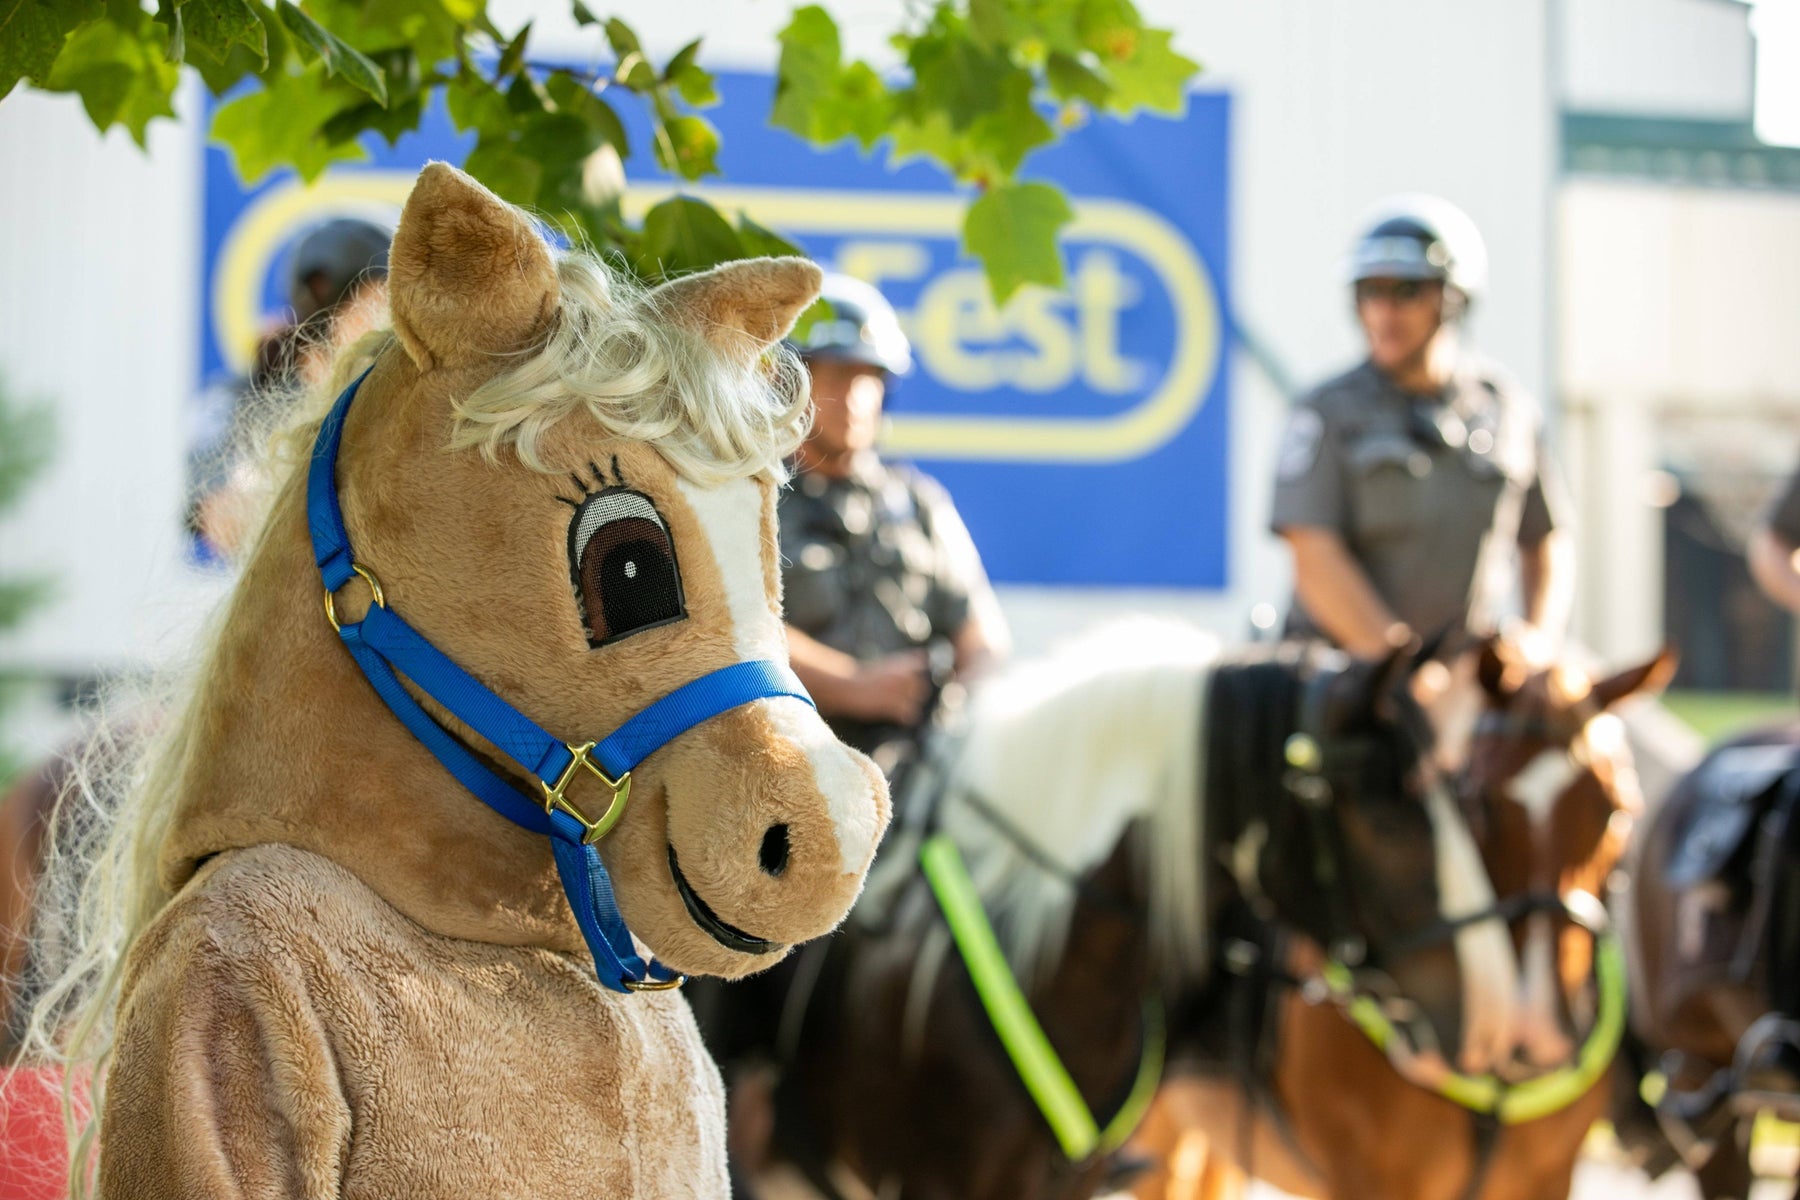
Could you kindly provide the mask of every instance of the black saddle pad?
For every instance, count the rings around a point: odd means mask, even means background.
[[[1676,847],[1664,873],[1669,887],[1679,889],[1722,877],[1727,866],[1786,781],[1800,774],[1800,746],[1784,745],[1731,746],[1717,751],[1698,768],[1692,785],[1700,792],[1676,838]]]

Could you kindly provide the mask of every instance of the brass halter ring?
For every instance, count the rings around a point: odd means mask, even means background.
[[[373,573],[359,564],[352,564],[352,570],[366,581],[371,590],[373,604],[378,607],[386,608],[385,599],[381,585]],[[336,615],[333,590],[327,589],[324,593],[324,607],[326,615],[334,631],[341,633],[341,625]]]

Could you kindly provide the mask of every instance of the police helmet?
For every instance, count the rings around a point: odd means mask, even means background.
[[[1440,280],[1469,299],[1473,299],[1486,284],[1488,261],[1485,245],[1473,222],[1460,208],[1438,197],[1419,193],[1389,197],[1371,213],[1350,252],[1347,274],[1349,283],[1372,278]]]
[[[904,376],[912,367],[911,349],[893,308],[875,287],[865,282],[840,273],[826,272],[819,297],[829,311],[818,316],[801,334],[789,340],[789,345],[805,360],[850,362],[876,368],[894,376]]]
[[[323,307],[332,307],[346,298],[355,284],[364,279],[386,276],[392,231],[368,219],[338,216],[310,229],[296,245],[290,264],[290,299],[297,312],[304,314],[322,306],[310,283],[314,276],[322,275],[326,283]]]

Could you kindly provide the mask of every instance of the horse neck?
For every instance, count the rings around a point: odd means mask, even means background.
[[[1274,658],[1222,664],[1213,676],[1204,731],[1206,772],[1202,782],[1206,840],[1203,860],[1211,866],[1225,862],[1242,839],[1266,837],[1271,848],[1282,838],[1294,836],[1295,806],[1284,785],[1286,739],[1293,733],[1302,683],[1297,664]],[[1208,898],[1208,917],[1214,919],[1227,902],[1245,899],[1231,870],[1212,870]],[[1279,885],[1265,878],[1264,885],[1279,890]]]
[[[190,748],[170,831],[159,857],[164,884],[174,890],[207,855],[264,843],[283,843],[318,853],[349,869],[411,920],[446,936],[508,944],[538,944],[580,952],[581,936],[566,912],[548,844],[511,824],[462,789],[386,708],[334,634],[322,611],[322,587],[308,540],[303,476],[286,485],[230,603],[222,631],[194,696]]]
[[[1148,930],[1148,882],[1142,840],[1149,834],[1141,820],[1129,826],[1105,861],[1085,874],[1071,913],[1065,945],[1053,971],[1032,997],[1033,1010],[1089,1103],[1116,1103],[1142,1051],[1142,1006],[1157,984]],[[1103,1123],[1111,1114],[1095,1113]]]

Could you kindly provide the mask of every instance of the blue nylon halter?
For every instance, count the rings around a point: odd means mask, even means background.
[[[622,810],[631,771],[653,752],[702,722],[755,700],[785,696],[813,702],[789,666],[768,660],[738,662],[702,675],[640,711],[592,749],[558,740],[480,683],[387,607],[374,578],[355,562],[337,493],[335,470],[346,414],[367,371],[340,394],[317,436],[308,473],[308,520],[314,552],[326,592],[328,614],[347,649],[387,707],[465,788],[501,815],[532,832],[550,837],[560,878],[603,985],[615,991],[651,990],[680,983],[674,971],[638,956],[595,842],[605,831],[552,803],[582,767],[596,761],[615,793],[615,809]],[[547,797],[542,805],[533,802],[436,722],[400,683],[401,674],[539,781]],[[330,596],[360,573],[375,592],[375,601],[360,622],[338,624]]]

